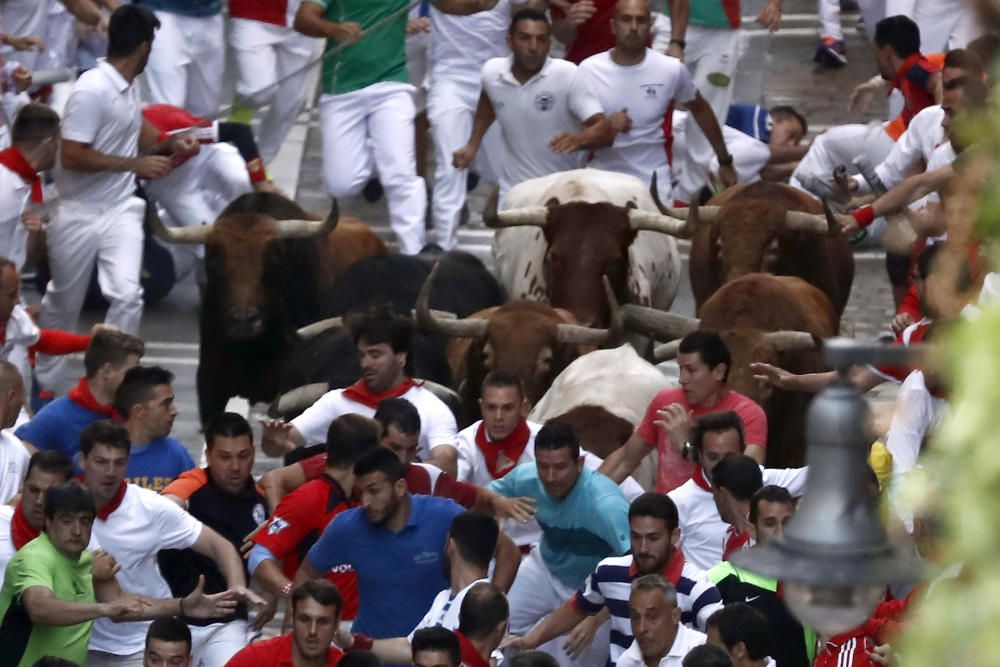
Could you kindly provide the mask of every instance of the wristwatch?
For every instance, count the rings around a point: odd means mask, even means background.
[[[686,48],[686,42],[684,39],[676,38],[671,38],[669,43],[673,44],[677,44],[682,50]]]
[[[720,166],[732,166],[734,161],[733,156],[727,152],[724,156],[718,158]]]
[[[685,442],[682,448],[681,454],[684,459],[690,460],[693,448],[690,442]]]

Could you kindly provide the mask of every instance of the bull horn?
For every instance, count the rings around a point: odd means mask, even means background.
[[[305,220],[293,219],[277,221],[277,235],[279,239],[302,238],[327,235],[335,229],[339,221],[339,206],[336,198],[334,198],[329,212],[325,220],[321,221],[315,220]]]
[[[706,206],[701,206],[696,202],[692,202],[691,206],[687,208],[667,208],[666,213],[674,217],[684,220],[688,220],[692,228],[697,228],[697,226],[703,222],[711,224],[718,220],[722,207],[714,205]]]
[[[650,193],[655,205],[662,214],[669,217],[681,220],[689,220],[691,212],[697,213],[697,204],[691,208],[679,208],[667,206],[660,200],[658,190],[658,176],[654,170],[651,178]],[[702,207],[706,221],[713,222],[717,219],[719,211],[721,207],[715,206],[709,207]],[[691,225],[692,230],[696,228],[697,216],[695,216],[694,221]]]
[[[828,201],[824,197],[821,201],[824,211],[824,215],[827,225],[827,233],[832,236],[840,232],[841,226],[837,220],[833,210]]]
[[[631,228],[635,231],[650,231],[662,233],[681,238],[690,238],[694,232],[694,224],[695,220],[683,218],[637,209],[629,209],[629,220]]]
[[[536,207],[528,207],[499,211],[494,219],[488,221],[484,216],[484,223],[494,229],[501,228],[523,226],[529,226],[544,227],[548,216],[549,208],[544,206],[538,206]]]
[[[304,385],[278,396],[271,404],[268,409],[268,415],[273,418],[293,413],[299,413],[311,406],[330,389],[329,383],[315,383]]]
[[[440,262],[436,262],[420,290],[414,311],[414,318],[417,326],[427,330],[439,332],[450,336],[482,339],[486,333],[488,321],[480,318],[458,318],[453,315],[432,311],[429,307],[429,301],[433,282],[440,268]]]
[[[314,338],[324,332],[331,329],[342,327],[344,323],[342,317],[334,317],[321,320],[301,328],[297,330],[297,335],[301,338],[306,340]]]
[[[777,352],[787,352],[811,350],[817,347],[816,341],[810,332],[783,330],[764,334],[765,341],[771,345]]]
[[[826,234],[829,230],[829,223],[825,215],[812,214],[800,211],[787,211],[784,222],[787,229],[794,231],[811,232],[819,234]]]
[[[653,362],[656,364],[675,359],[678,355],[680,342],[679,340],[675,340],[656,347],[653,353]]]
[[[620,306],[607,276],[603,274],[602,282],[606,297],[608,299],[610,316],[609,320],[610,326],[606,329],[594,328],[566,323],[557,324],[557,340],[561,343],[575,345],[583,345],[602,346],[620,338],[624,328],[624,321]]]
[[[626,304],[622,309],[624,324],[628,330],[643,334],[648,336],[671,340],[678,339],[697,329],[700,321],[697,319],[633,304]]]
[[[181,227],[166,227],[156,212],[154,203],[148,201],[146,219],[155,236],[168,243],[181,244],[204,244],[213,228],[211,223],[202,225]]]

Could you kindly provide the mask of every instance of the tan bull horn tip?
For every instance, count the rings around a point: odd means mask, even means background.
[[[785,218],[785,227],[790,230],[826,234],[829,230],[829,223],[824,215],[813,214],[800,211],[787,211]]]
[[[563,323],[557,324],[557,340],[562,344],[580,345],[599,346],[603,345],[608,341],[610,333],[608,329],[592,328],[580,325]]]
[[[827,233],[832,236],[836,234],[840,231],[841,227],[837,220],[833,210],[826,198],[821,198],[821,202],[823,207],[827,228]]]
[[[488,321],[480,318],[457,318],[454,314],[435,311],[429,308],[430,296],[434,281],[440,269],[440,262],[436,262],[420,290],[414,312],[414,318],[417,326],[429,331],[436,331],[450,336],[480,339],[484,337],[487,329]]]
[[[493,222],[492,228],[501,228],[523,226],[529,226],[544,227],[548,219],[549,208],[545,206],[535,206],[516,209],[503,210],[498,212],[496,218]]]
[[[656,347],[653,352],[653,357],[654,363],[660,363],[674,359],[678,356],[680,342],[679,340],[675,340]]]
[[[817,341],[810,333],[801,331],[782,330],[763,334],[768,343],[777,351],[782,352],[803,351],[817,349]]]
[[[324,332],[335,328],[342,327],[344,323],[342,317],[334,317],[318,321],[298,329],[296,333],[301,339],[308,340],[314,338]]]
[[[666,340],[678,339],[697,329],[700,323],[698,319],[654,309],[649,307],[632,304],[625,304],[622,308],[622,314],[624,325],[628,330],[645,335]]]
[[[335,229],[339,221],[339,205],[335,197],[332,202],[331,209],[327,216],[324,220],[305,220],[293,219],[277,221],[278,237],[283,239],[312,237],[327,235]]]
[[[659,213],[637,209],[630,209],[628,213],[631,228],[636,231],[651,231],[678,237],[688,237],[692,231],[688,221]]]
[[[482,217],[484,225],[489,228],[495,228],[498,226],[497,217],[499,197],[500,187],[496,186],[491,192],[487,199],[483,210]]]
[[[285,415],[301,412],[312,405],[330,389],[329,383],[314,383],[301,386],[278,396],[271,404],[268,409],[268,415],[274,419]]]
[[[154,235],[165,242],[179,244],[204,244],[213,228],[213,224],[207,224],[195,226],[179,227],[166,227],[156,211],[154,203],[149,202],[147,206],[146,218]]]

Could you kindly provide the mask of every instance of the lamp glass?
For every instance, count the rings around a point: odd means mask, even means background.
[[[883,585],[834,586],[788,582],[783,582],[784,599],[790,611],[807,627],[811,628],[821,635],[828,637],[856,628],[865,622],[882,596],[885,590]]]

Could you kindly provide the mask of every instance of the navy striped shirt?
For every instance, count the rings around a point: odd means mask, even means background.
[[[638,575],[634,567],[632,555],[604,558],[589,577],[583,590],[578,591],[574,599],[576,609],[588,614],[598,613],[606,605],[611,617],[610,648],[611,663],[615,663],[633,641],[629,610],[629,601],[632,580]],[[703,571],[685,561],[680,549],[676,549],[663,574],[676,588],[678,605],[682,612],[682,623],[703,631],[708,617],[723,607],[721,595]]]

